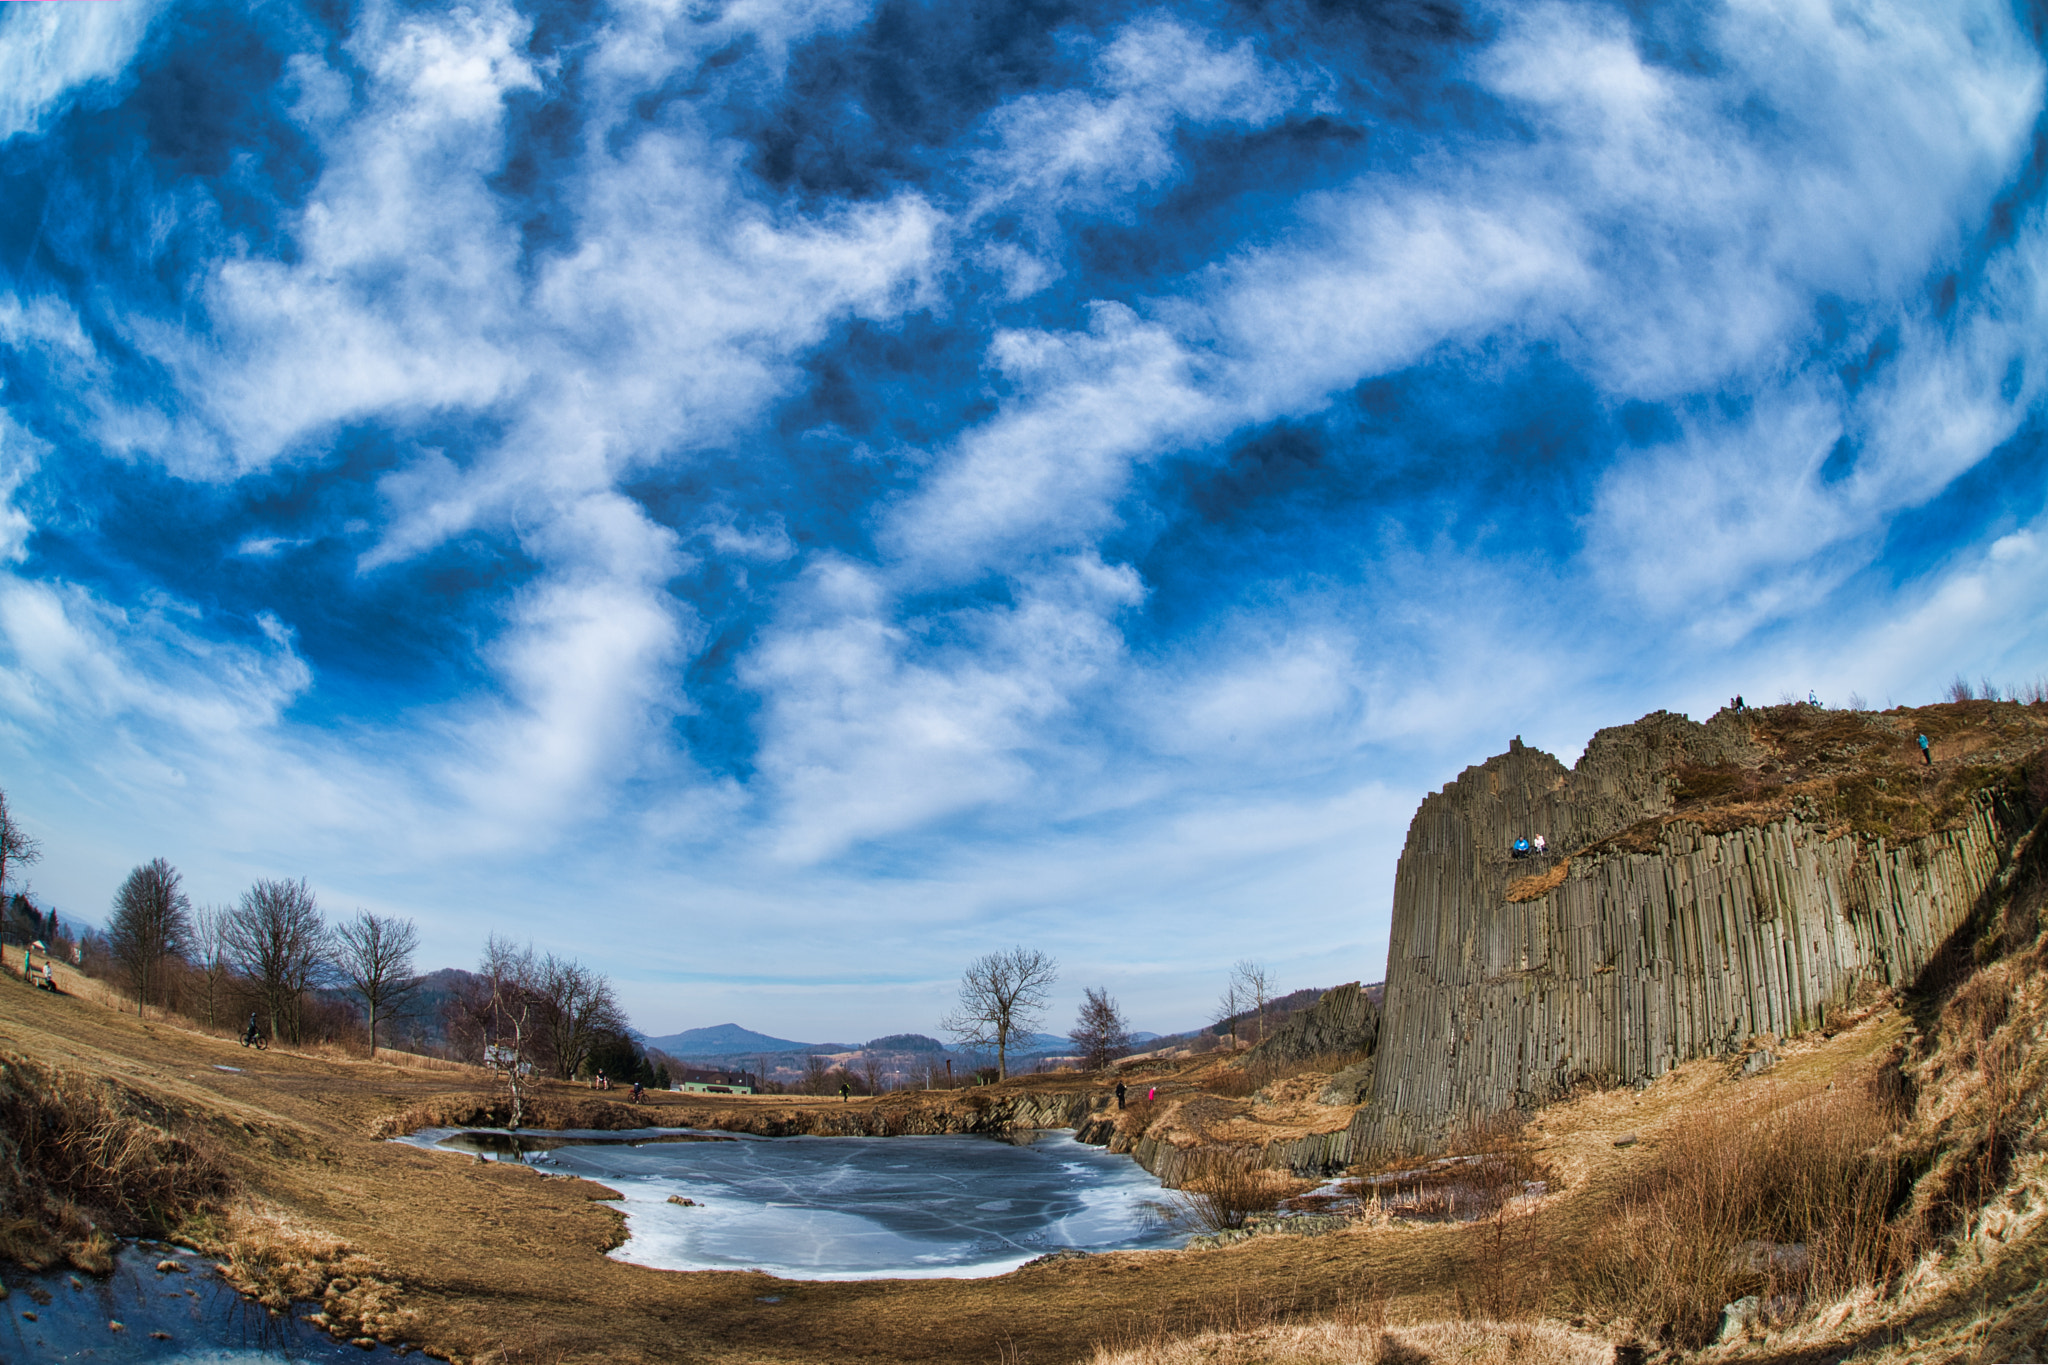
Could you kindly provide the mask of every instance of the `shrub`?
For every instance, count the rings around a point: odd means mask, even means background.
[[[1260,1168],[1259,1153],[1249,1148],[1234,1146],[1213,1146],[1192,1152],[1181,1188],[1169,1193],[1170,1206],[1178,1217],[1211,1232],[1240,1228],[1252,1214],[1272,1213],[1295,1188],[1295,1183],[1281,1174]]]

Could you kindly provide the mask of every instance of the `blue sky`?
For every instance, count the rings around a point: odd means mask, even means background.
[[[1062,960],[1061,1029],[1084,985],[1105,984],[1154,1030],[1204,1019],[1233,959],[1263,958],[1285,988],[1381,975],[1394,859],[1418,797],[1519,735],[1572,759],[1593,729],[1663,707],[1703,717],[1728,696],[1930,701],[1957,672],[2012,683],[2048,672],[2043,388],[2048,376],[2041,12],[1998,3],[1458,4],[1443,0],[1156,5],[731,0],[213,5],[111,2],[0,6],[0,785],[47,850],[35,891],[93,919],[131,865],[168,856],[201,901],[228,901],[256,876],[307,876],[327,909],[413,915],[434,963],[469,964],[492,929],[603,966],[650,1033],[726,1021],[805,1039],[932,1030],[967,959],[1018,942]]]

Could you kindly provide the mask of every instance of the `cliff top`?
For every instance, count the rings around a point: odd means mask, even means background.
[[[1584,851],[1649,851],[1667,823],[1685,820],[1717,833],[1795,816],[1825,824],[1830,830],[1898,841],[1959,826],[1976,791],[2005,786],[2028,792],[2034,805],[2048,804],[2048,706],[2013,702],[1965,701],[1876,712],[1833,710],[1798,704],[1718,712],[1701,730],[1726,732],[1740,725],[1748,743],[1718,744],[1710,755],[1693,748],[1676,750],[1662,780],[1664,808],[1589,846]],[[1916,739],[1924,733],[1930,741],[1931,764],[1923,757]],[[1593,758],[1603,730],[1580,765]]]

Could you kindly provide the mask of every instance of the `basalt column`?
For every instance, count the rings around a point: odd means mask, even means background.
[[[1655,850],[1562,857],[1669,808],[1667,781],[1677,765],[1746,759],[1747,728],[1730,716],[1702,726],[1664,713],[1597,735],[1575,770],[1522,745],[1471,770],[1421,803],[1398,865],[1379,1052],[1370,1099],[1351,1126],[1350,1156],[1429,1147],[1460,1126],[1551,1098],[1582,1076],[1616,1084],[1657,1077],[1680,1060],[1721,1053],[1754,1034],[1811,1028],[1866,981],[1900,984],[1912,978],[1967,915],[1999,868],[2008,836],[1993,800],[1980,797],[1962,828],[1893,847],[1789,819],[1715,835],[1682,821],[1665,825]],[[1513,840],[1542,833],[1552,845],[1550,858],[1511,859]]]

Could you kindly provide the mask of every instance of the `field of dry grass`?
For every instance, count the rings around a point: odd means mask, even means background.
[[[1610,1202],[1701,1109],[1753,1104],[1761,1111],[1886,1053],[1914,1023],[1895,1011],[1790,1047],[1776,1070],[1739,1082],[1711,1063],[1684,1069],[1647,1090],[1588,1094],[1540,1115],[1527,1134],[1532,1153],[1556,1176],[1550,1194],[1520,1206],[1512,1219],[1457,1225],[1389,1221],[1319,1238],[1265,1237],[1211,1251],[1123,1253],[1039,1266],[991,1280],[790,1284],[751,1274],[669,1274],[608,1260],[622,1228],[603,1188],[510,1165],[476,1165],[375,1140],[405,1119],[461,1119],[491,1109],[498,1097],[459,1074],[277,1050],[257,1054],[211,1036],[16,987],[0,990],[0,1048],[50,1072],[85,1077],[168,1135],[213,1155],[230,1191],[190,1217],[184,1233],[218,1255],[250,1293],[316,1299],[342,1333],[416,1340],[468,1359],[513,1346],[560,1360],[799,1362],[853,1360],[1066,1362],[1253,1323],[1267,1333],[1319,1323],[1370,1287],[1401,1350],[1385,1359],[1437,1359],[1413,1327],[1509,1307],[1519,1335],[1572,1311],[1569,1282],[1553,1272],[1558,1245],[1582,1245]],[[659,1096],[641,1109],[601,1099],[581,1088],[544,1085],[538,1098],[584,1127],[711,1118],[704,1097]],[[838,1099],[713,1097],[726,1122],[745,1124],[753,1110],[843,1109]],[[1605,1340],[1614,1318],[1581,1316],[1592,1338]],[[1077,1077],[1045,1078],[1027,1084],[1074,1086]]]
[[[1098,1345],[1086,1365],[1438,1365],[1612,1365],[1614,1345],[1605,1337],[1550,1324],[1480,1320],[1430,1323],[1401,1327],[1346,1318],[1325,1318],[1317,1321],[1209,1331],[1124,1344]]]
[[[2040,1360],[2048,1351],[2048,846],[2031,835],[1975,916],[1909,996],[1877,1000],[1806,1038],[1764,1040],[1778,1061],[1756,1075],[1721,1060],[1686,1063],[1644,1089],[1588,1090],[1465,1144],[1476,1161],[1407,1181],[1462,1218],[1418,1217],[1375,1200],[1351,1229],[1317,1237],[1259,1236],[1213,1250],[1119,1253],[1034,1266],[990,1280],[785,1283],[757,1273],[665,1273],[609,1260],[623,1225],[603,1186],[419,1151],[382,1140],[416,1125],[495,1120],[504,1098],[475,1070],[394,1054],[369,1061],[337,1048],[245,1050],[219,1034],[135,1015],[115,993],[61,969],[57,997],[0,978],[0,1260],[99,1267],[117,1233],[174,1234],[214,1254],[238,1288],[267,1302],[313,1299],[339,1336],[411,1341],[461,1361],[1002,1362],[1006,1365],[1606,1360],[1625,1342],[1658,1361],[1857,1362]],[[1115,1118],[1120,1143],[1145,1132],[1226,1151],[1200,1173],[1221,1227],[1268,1200],[1275,1182],[1250,1167],[1256,1144],[1342,1125],[1350,1111],[1314,1102],[1325,1072],[1312,1065],[1250,1078],[1238,1056],[1143,1063],[1124,1077],[1142,1097]],[[545,1123],[598,1129],[673,1123],[775,1132],[865,1114],[879,1132],[909,1110],[985,1107],[1012,1096],[1083,1090],[1105,1097],[1114,1077],[1030,1076],[988,1090],[899,1095],[847,1106],[836,1098],[653,1095],[639,1108],[553,1082],[536,1082],[533,1110]],[[1822,717],[1786,749],[1800,786],[1860,738]],[[1971,758],[2003,759],[2008,725],[1998,709],[1986,710]],[[1759,1311],[1722,1335],[1722,1305],[1750,1297]],[[1943,735],[1960,753],[1972,737],[1962,717]],[[1928,786],[1921,814],[1936,817],[1945,777]],[[2000,780],[2034,782],[2024,763]]]

